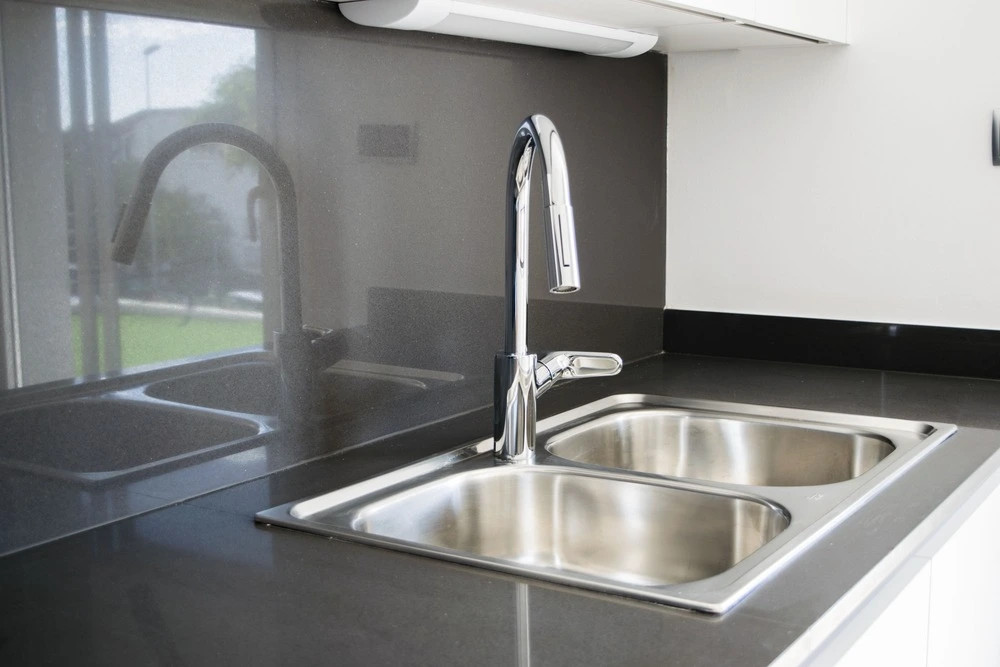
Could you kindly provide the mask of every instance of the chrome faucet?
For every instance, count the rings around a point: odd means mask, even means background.
[[[311,405],[311,386],[310,351],[318,337],[302,324],[297,219],[297,202],[290,170],[271,145],[254,132],[238,126],[220,123],[206,123],[186,127],[171,134],[155,145],[142,164],[134,191],[118,222],[112,241],[112,259],[119,263],[131,265],[150,209],[154,192],[165,169],[172,160],[188,148],[207,143],[221,143],[240,148],[258,160],[270,177],[278,197],[279,235],[281,270],[280,290],[282,331],[274,334],[274,348],[278,363],[281,400],[281,416],[296,422],[308,416]]]
[[[505,347],[496,355],[494,390],[494,455],[501,460],[511,462],[531,462],[534,458],[536,430],[536,399],[560,380],[587,377],[616,375],[622,368],[622,359],[612,353],[554,352],[539,360],[527,351],[528,249],[528,220],[531,172],[535,152],[540,152],[544,170],[543,187],[545,232],[550,292],[569,293],[579,289],[580,284],[574,222],[565,155],[561,140],[552,122],[542,114],[526,118],[517,131],[511,153],[507,180],[506,233]]]

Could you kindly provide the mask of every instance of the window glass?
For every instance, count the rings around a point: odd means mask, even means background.
[[[143,160],[160,140],[183,127],[202,122],[226,122],[257,130],[256,36],[254,30],[109,12],[5,2],[2,6],[4,96],[9,170],[7,237],[14,248],[8,266],[11,317],[6,317],[7,386],[20,386],[78,376],[93,376],[263,345],[261,246],[256,223],[273,209],[273,196],[255,161],[243,152],[216,143],[192,148],[174,159],[160,180],[134,262],[124,266],[110,261],[110,240],[122,206],[128,201]]]

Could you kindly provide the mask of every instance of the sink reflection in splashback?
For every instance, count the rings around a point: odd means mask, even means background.
[[[195,411],[109,398],[73,400],[25,408],[0,414],[4,437],[0,439],[0,464],[77,481],[100,481],[139,471],[154,465],[177,460],[223,446],[238,446],[262,432],[263,426],[252,421]]]
[[[320,419],[352,414],[421,395],[430,390],[440,389],[465,379],[459,374],[388,366],[380,364],[341,361],[319,373],[314,384],[313,409],[314,417]],[[238,364],[155,382],[144,389],[146,395],[160,400],[232,412],[272,416],[277,414],[279,399],[276,368],[272,363],[256,362]]]

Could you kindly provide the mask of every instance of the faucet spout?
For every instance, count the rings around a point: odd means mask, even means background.
[[[510,157],[507,181],[506,220],[505,344],[495,361],[494,404],[494,455],[501,460],[511,462],[530,462],[534,459],[536,420],[536,398],[559,380],[588,376],[617,374],[622,366],[618,355],[589,355],[585,353],[553,353],[541,365],[536,356],[527,351],[528,252],[528,226],[531,172],[536,153],[540,155],[543,168],[543,204],[549,286],[551,293],[570,293],[580,289],[580,281],[574,219],[565,153],[561,139],[553,123],[544,115],[533,115],[523,121],[516,133]],[[583,360],[603,357],[605,362]]]
[[[518,129],[511,152],[507,184],[506,241],[506,297],[505,354],[526,354],[528,282],[528,221],[532,167],[536,151],[540,155],[543,169],[543,212],[548,263],[549,288],[552,293],[570,293],[580,289],[580,282],[574,220],[565,153],[560,137],[553,123],[544,115],[534,115],[524,120]]]
[[[303,330],[302,321],[296,194],[290,170],[271,145],[256,133],[239,126],[220,123],[206,123],[186,127],[167,136],[152,149],[142,164],[134,191],[119,221],[112,240],[112,259],[120,264],[132,264],[150,209],[154,193],[165,169],[179,154],[192,147],[209,143],[221,143],[239,148],[256,158],[272,180],[278,198],[279,234],[281,265],[280,291],[282,331],[275,334],[274,347],[278,360],[284,416],[297,420],[307,413],[310,394],[310,373],[308,361],[310,338]]]

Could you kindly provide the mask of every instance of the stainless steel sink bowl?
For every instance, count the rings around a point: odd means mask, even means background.
[[[545,467],[507,466],[458,473],[361,508],[351,515],[350,527],[358,533],[445,550],[490,562],[507,561],[544,569],[557,570],[629,584],[655,586],[703,579],[725,571],[767,543],[789,524],[787,515],[779,508],[747,497],[693,491],[601,476],[587,471]]]
[[[694,413],[690,411],[664,408],[641,408],[606,415],[553,436],[544,444],[548,452],[561,458],[590,465],[673,477],[692,478],[742,485],[787,486],[825,485],[855,478],[867,472],[896,449],[888,437],[867,431],[827,425],[806,425],[790,422]]]
[[[122,476],[224,447],[234,447],[261,432],[263,427],[252,421],[133,401],[102,397],[75,399],[0,413],[0,464],[75,481],[96,482]]]
[[[258,521],[452,561],[714,613],[726,612],[768,577],[779,576],[781,568],[878,493],[956,429],[951,425],[630,394],[610,397],[538,422],[539,446],[586,442],[594,431],[615,443],[614,433],[624,432],[636,448],[677,450],[697,459],[709,459],[701,450],[724,452],[720,465],[675,463],[668,471],[622,470],[618,459],[591,457],[586,464],[538,450],[535,463],[502,464],[494,460],[492,439],[474,443],[330,493],[259,512]],[[659,435],[666,418],[678,439],[697,437],[679,447]],[[725,441],[734,433],[753,446],[728,450]],[[764,456],[753,452],[775,438],[781,444]],[[677,470],[705,474],[701,479],[673,477]],[[725,476],[701,471],[727,469]],[[739,462],[742,454],[750,460],[744,468]]]

